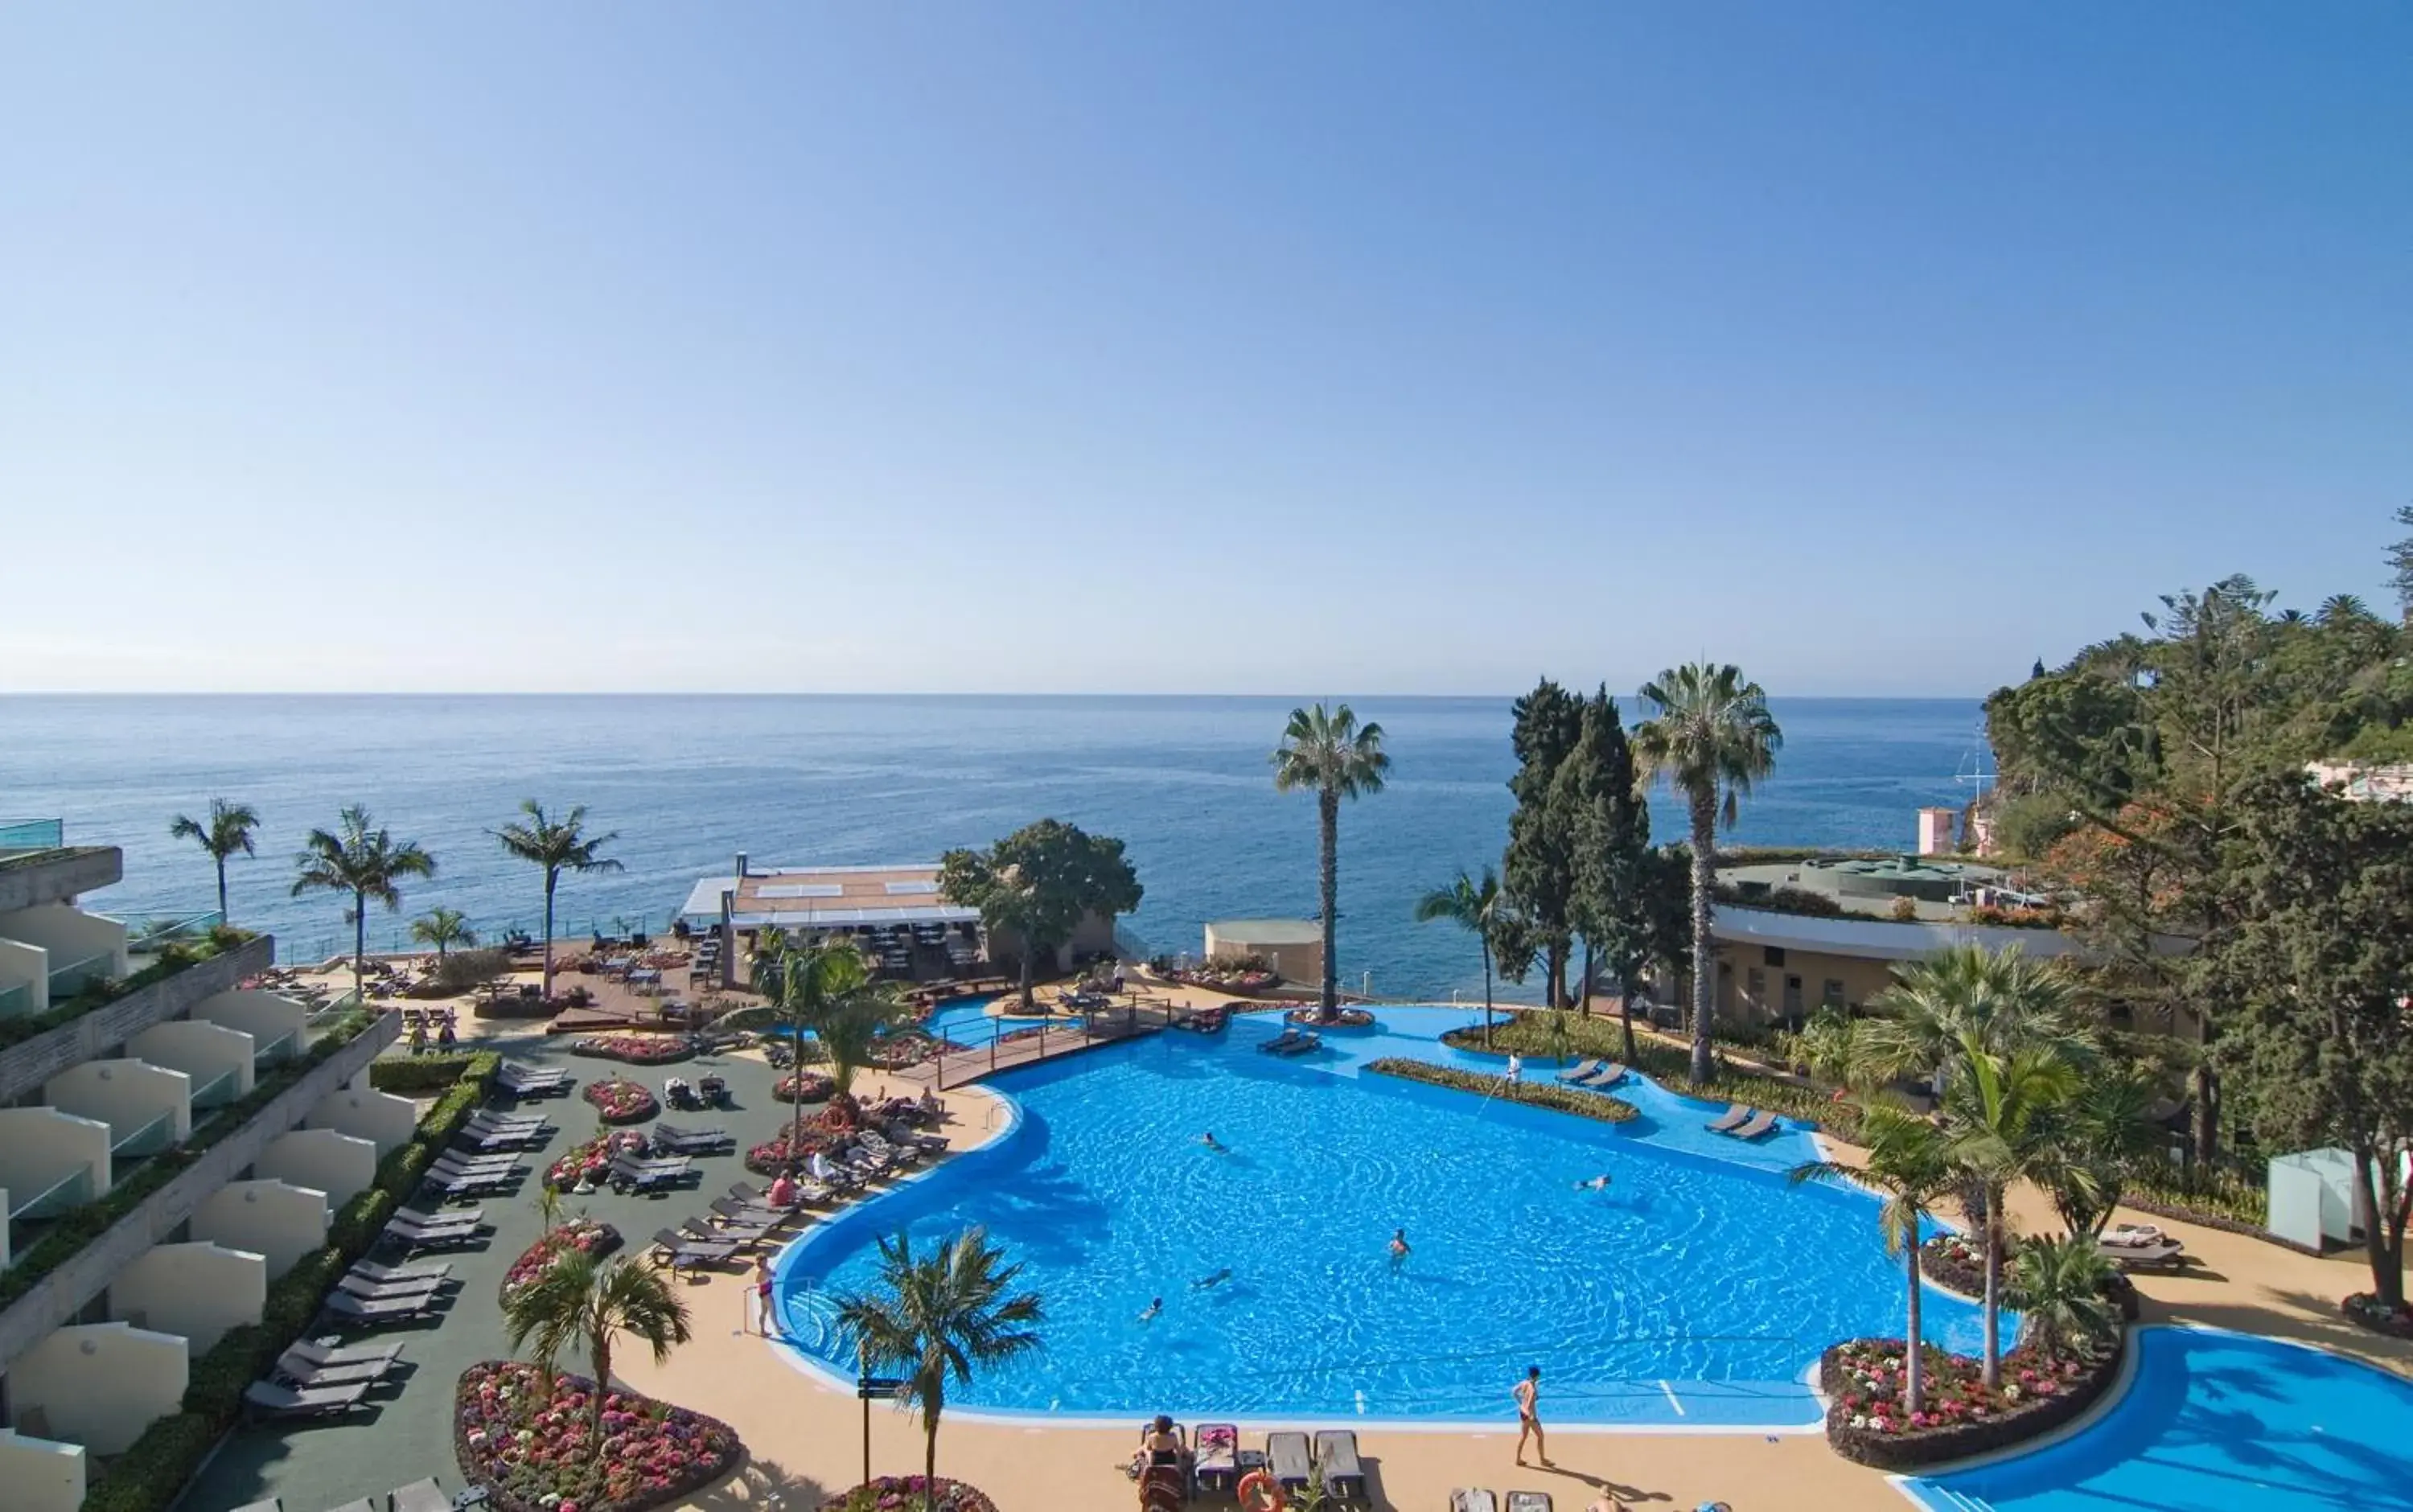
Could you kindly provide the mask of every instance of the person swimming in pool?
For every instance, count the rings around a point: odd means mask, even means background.
[[[1194,1280],[1192,1283],[1192,1289],[1209,1289],[1229,1280],[1234,1275],[1231,1267],[1225,1267],[1209,1275]]]
[[[1603,1173],[1588,1180],[1580,1181],[1576,1184],[1577,1190],[1589,1190],[1598,1192],[1606,1191],[1611,1183],[1611,1177],[1606,1173]]]
[[[1404,1227],[1397,1228],[1388,1245],[1389,1257],[1395,1269],[1411,1254],[1411,1248],[1404,1236]]]
[[[1151,1322],[1160,1315],[1163,1308],[1163,1300],[1162,1297],[1156,1297],[1137,1316],[1137,1321],[1141,1323]]]
[[[1227,1152],[1227,1148],[1218,1140],[1210,1129],[1203,1134],[1201,1141],[1203,1145],[1210,1149],[1220,1152]]]

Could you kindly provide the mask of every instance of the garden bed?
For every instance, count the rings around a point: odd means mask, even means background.
[[[1544,1082],[1520,1084],[1510,1099],[1521,1104],[1539,1106],[1610,1123],[1622,1123],[1639,1117],[1636,1106],[1609,1094],[1583,1090]],[[1404,1058],[1382,1058],[1368,1063],[1364,1069],[1370,1073],[1465,1091],[1510,1097],[1500,1075],[1470,1072]]]
[[[456,1395],[454,1446],[461,1473],[502,1512],[635,1512],[678,1501],[733,1473],[746,1453],[734,1430],[718,1420],[629,1392],[611,1390],[603,1399],[601,1453],[593,1437],[594,1382],[579,1375],[557,1373],[548,1393],[537,1366],[514,1361],[488,1361],[473,1367],[461,1377]]]
[[[828,1075],[813,1072],[799,1072],[777,1080],[773,1090],[774,1099],[783,1103],[804,1102],[807,1104],[826,1102],[836,1089],[834,1079]]]
[[[545,1184],[557,1190],[570,1190],[584,1181],[591,1185],[600,1184],[607,1178],[610,1162],[617,1154],[642,1155],[646,1147],[646,1136],[633,1130],[605,1133],[570,1148],[548,1165],[544,1178]]]
[[[2344,1315],[2357,1325],[2370,1331],[2396,1339],[2413,1339],[2413,1308],[2402,1304],[2391,1310],[2374,1293],[2355,1293],[2342,1299],[2341,1310]]]
[[[648,1066],[663,1065],[684,1061],[693,1058],[695,1051],[691,1044],[683,1036],[623,1034],[582,1037],[570,1046],[570,1053]]]
[[[880,1477],[821,1502],[818,1512],[921,1512],[929,1504],[925,1486],[935,1489],[938,1512],[996,1512],[996,1504],[977,1488],[944,1476],[926,1481],[922,1475]]]
[[[623,1239],[614,1225],[595,1220],[581,1218],[566,1221],[546,1232],[513,1262],[498,1289],[498,1296],[507,1305],[514,1290],[539,1278],[560,1257],[574,1251],[600,1258],[618,1250]]]
[[[1917,1469],[1988,1453],[2028,1441],[2069,1422],[2094,1403],[2117,1377],[2125,1347],[2124,1329],[2103,1354],[2087,1360],[2048,1361],[2030,1351],[2016,1350],[2003,1357],[2002,1386],[1990,1390],[1982,1385],[1980,1362],[1926,1345],[1923,1413],[1914,1423],[1901,1412],[1905,1344],[1899,1339],[1849,1341],[1826,1350],[1820,1364],[1820,1387],[1830,1400],[1825,1427],[1828,1441],[1839,1456],[1892,1472]]]
[[[652,1119],[659,1113],[659,1104],[654,1093],[642,1084],[616,1077],[589,1082],[581,1091],[582,1097],[597,1108],[600,1119],[607,1124],[632,1124]]]
[[[1371,1011],[1355,1007],[1339,1006],[1330,1017],[1320,1016],[1320,1006],[1309,1005],[1290,1009],[1284,1015],[1284,1022],[1297,1027],[1323,1030],[1372,1030],[1380,1026]]]
[[[1920,1264],[1922,1278],[1940,1287],[1973,1300],[1982,1300],[1984,1290],[1984,1263],[1982,1251],[1965,1235],[1954,1231],[1935,1235],[1921,1245]],[[2115,1267],[2108,1273],[2101,1290],[2106,1298],[2118,1307],[2124,1321],[2135,1322],[2140,1313],[2140,1298],[2133,1281]],[[2007,1290],[2011,1270],[2023,1240],[2014,1234],[2007,1238],[2002,1262],[2001,1284]]]

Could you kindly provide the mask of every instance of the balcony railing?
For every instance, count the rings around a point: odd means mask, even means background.
[[[255,1051],[255,1067],[263,1070],[274,1063],[290,1059],[299,1051],[299,1032],[289,1031],[273,1040],[258,1045]]]
[[[8,1215],[10,1222],[39,1220],[53,1217],[92,1200],[93,1182],[89,1167],[79,1167],[40,1192],[22,1194],[11,1193],[13,1205]]]
[[[111,1142],[112,1160],[120,1161],[143,1158],[162,1151],[174,1141],[174,1119],[172,1114],[164,1112]]]
[[[127,943],[128,954],[154,954],[163,946],[173,941],[203,939],[225,923],[224,914],[213,911],[185,918],[147,922],[140,932],[129,929]]]
[[[63,820],[50,819],[36,821],[12,823],[0,826],[0,856],[24,852],[61,849],[65,846]]]
[[[0,1019],[21,1016],[33,1011],[34,998],[31,983],[22,983],[15,986],[0,988]]]
[[[53,1004],[62,1004],[81,994],[87,986],[110,976],[117,959],[113,952],[104,952],[52,970],[49,973],[49,996]]]
[[[215,1108],[234,1101],[239,1096],[237,1073],[231,1068],[194,1087],[190,1094],[190,1106],[196,1110]]]

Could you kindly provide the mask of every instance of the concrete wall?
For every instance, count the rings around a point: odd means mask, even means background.
[[[416,1128],[417,1109],[411,1099],[362,1087],[340,1089],[321,1102],[304,1121],[304,1129],[328,1129],[371,1142],[379,1159],[409,1141]]]
[[[223,1100],[233,1101],[252,1091],[256,1078],[254,1056],[257,1040],[244,1031],[197,1018],[155,1024],[127,1041],[126,1053],[148,1062],[186,1073],[197,1090],[228,1072],[234,1074],[230,1089]]]
[[[180,1232],[202,1203],[251,1165],[260,1148],[294,1126],[332,1091],[362,1073],[399,1033],[399,1015],[385,1015],[373,1021],[357,1038],[308,1071],[241,1128],[199,1154],[160,1189],[0,1311],[0,1372],[10,1359],[52,1329],[77,1319],[126,1265],[157,1242],[187,1238],[213,1239],[237,1249],[259,1249],[221,1232]]]
[[[326,1193],[272,1179],[255,1179],[229,1183],[192,1210],[190,1230],[194,1238],[263,1256],[271,1282],[283,1276],[301,1257],[323,1246],[332,1212]]]
[[[378,1149],[372,1142],[330,1129],[313,1129],[291,1132],[267,1144],[255,1162],[254,1175],[323,1192],[330,1205],[337,1208],[374,1182]]]
[[[66,903],[47,903],[0,915],[0,937],[46,949],[50,954],[50,969],[55,971],[91,956],[106,954],[111,958],[106,974],[123,977],[128,971],[126,926],[120,922],[82,912]]]
[[[18,1201],[31,1201],[79,1168],[88,1171],[92,1185],[82,1200],[96,1200],[107,1193],[111,1179],[111,1126],[45,1107],[0,1108],[0,1186],[10,1190]]]
[[[1251,939],[1243,931],[1235,931],[1228,925],[1207,924],[1203,941],[1206,958],[1262,956],[1278,974],[1287,982],[1321,985],[1323,966],[1321,938],[1303,941],[1286,939],[1271,941]]]
[[[1787,982],[1799,981],[1799,1015],[1807,1018],[1828,1001],[1829,983],[1839,987],[1843,1006],[1860,1010],[1893,984],[1890,961],[1777,946],[1783,962],[1769,959],[1769,946],[1720,942],[1715,949],[1720,966],[1716,1013],[1726,1022],[1760,1024],[1785,1018]]]
[[[135,1328],[121,1322],[60,1327],[9,1364],[7,1378],[11,1416],[20,1420],[30,1411],[39,1410],[49,1433],[81,1444],[103,1456],[123,1453],[152,1421],[178,1410],[188,1382],[189,1351],[183,1336]]]
[[[155,1246],[120,1272],[107,1294],[110,1318],[149,1329],[184,1335],[194,1356],[205,1354],[230,1327],[259,1322],[269,1282],[266,1256],[206,1242],[188,1242]]]
[[[181,1144],[191,1134],[190,1078],[185,1073],[129,1058],[91,1060],[64,1072],[44,1084],[44,1102],[62,1111],[110,1124],[113,1140],[123,1140],[164,1114],[170,1119],[173,1139]]]
[[[49,1007],[48,975],[50,956],[43,947],[0,939],[0,990],[24,986],[28,989],[22,1011],[10,1016],[35,1015],[47,1012]]]
[[[84,1497],[87,1475],[86,1450],[81,1446],[20,1434],[11,1430],[0,1429],[0,1486],[8,1487],[9,1505],[17,1512],[77,1512]]]
[[[67,1068],[114,1052],[134,1035],[156,1023],[182,1016],[193,1006],[272,965],[275,955],[273,938],[261,937],[186,968],[47,1032],[0,1051],[0,1105],[15,1103]]]
[[[13,912],[45,904],[73,901],[79,895],[112,885],[122,880],[122,854],[116,847],[71,847],[15,860],[0,868],[0,913]]]
[[[235,989],[214,994],[192,1007],[191,1017],[251,1034],[256,1043],[254,1052],[291,1034],[289,1054],[298,1054],[303,1046],[308,1011],[303,1003],[262,990]]]

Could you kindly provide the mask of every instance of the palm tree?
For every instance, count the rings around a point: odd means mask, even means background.
[[[836,1314],[839,1327],[856,1340],[866,1372],[884,1367],[898,1368],[906,1384],[898,1400],[920,1410],[925,1432],[925,1501],[935,1509],[936,1443],[948,1381],[969,1384],[976,1367],[998,1365],[1041,1348],[1041,1339],[1031,1327],[1043,1320],[1043,1301],[1036,1294],[1011,1292],[1022,1265],[1000,1265],[1001,1252],[988,1244],[984,1228],[972,1227],[945,1241],[936,1253],[916,1259],[908,1232],[881,1240],[881,1291],[840,1298]]]
[[[1869,1154],[1860,1165],[1828,1160],[1803,1163],[1790,1172],[1793,1181],[1844,1180],[1871,1188],[1882,1196],[1879,1223],[1889,1253],[1906,1255],[1907,1298],[1904,1412],[1909,1415],[1924,1411],[1924,1373],[1922,1330],[1921,1229],[1934,1203],[1954,1190],[1959,1178],[1945,1137],[1933,1124],[1893,1104],[1865,1103],[1861,1134]]]
[[[2093,1059],[2094,1036],[2077,1012],[2070,978],[2052,961],[2028,956],[2016,945],[1996,953],[1975,943],[1955,943],[1926,958],[1895,965],[1895,983],[1873,1002],[1880,1015],[1860,1024],[1855,1048],[1865,1057],[1866,1074],[1879,1080],[1910,1075],[1943,1081],[1970,1039],[1986,1051],[2002,1054],[2023,1045],[2051,1045],[2075,1063]]]
[[[1493,1019],[1493,932],[1503,905],[1502,889],[1494,867],[1485,866],[1479,884],[1461,869],[1452,884],[1428,892],[1418,902],[1414,914],[1418,923],[1448,919],[1476,936],[1481,949],[1485,979],[1484,1045],[1490,1048]]]
[[[570,1248],[535,1279],[513,1289],[502,1303],[508,1346],[515,1351],[533,1340],[537,1362],[550,1383],[555,1359],[566,1351],[582,1348],[590,1362],[594,1381],[592,1433],[600,1458],[602,1453],[601,1414],[609,1387],[614,1345],[623,1334],[648,1345],[657,1365],[666,1360],[674,1346],[691,1341],[690,1320],[685,1302],[674,1295],[661,1274],[620,1255],[603,1259]]]
[[[438,906],[411,923],[410,933],[414,940],[434,948],[440,964],[452,945],[473,946],[479,941],[475,931],[469,927],[465,914],[456,910]]]
[[[374,898],[392,912],[399,911],[402,897],[397,883],[406,877],[432,878],[437,869],[435,860],[416,841],[395,841],[386,828],[374,826],[368,809],[355,804],[341,810],[337,831],[312,829],[295,861],[300,872],[289,892],[296,897],[313,890],[350,894],[353,901],[347,919],[355,924],[354,996],[360,997],[364,968],[366,904]]]
[[[2113,1271],[2093,1235],[2074,1234],[2035,1240],[2023,1246],[2016,1259],[2008,1288],[2009,1300],[2021,1313],[2021,1340],[2050,1359],[2063,1359],[2079,1347],[2089,1349],[2117,1327],[2113,1307],[2103,1291]]]
[[[1352,708],[1343,703],[1331,710],[1322,704],[1292,710],[1281,746],[1272,754],[1276,791],[1311,790],[1317,796],[1320,825],[1320,913],[1323,960],[1319,1017],[1329,1021],[1338,1009],[1336,947],[1338,823],[1340,801],[1381,792],[1390,764],[1380,723],[1370,722],[1359,729]]]
[[[1990,1388],[2000,1383],[2002,1262],[2006,1230],[2005,1205],[2008,1188],[2021,1179],[2049,1175],[2056,1162],[2050,1112],[2076,1092],[2076,1071],[2053,1047],[2031,1045],[2000,1055],[1987,1050],[1972,1033],[1965,1034],[1948,1083],[1944,1122],[1951,1162],[1961,1175],[1983,1192],[1981,1248],[1985,1262],[1983,1380]]]
[[[2165,1131],[2153,1116],[2162,1095],[2154,1077],[2139,1069],[2105,1060],[2086,1068],[2076,1095],[2053,1112],[2054,1130],[2048,1146],[2058,1153],[2046,1183],[2060,1217],[2072,1233],[2095,1239],[2109,1224],[2139,1161],[2159,1147]]]
[[[492,832],[509,853],[543,868],[545,881],[542,995],[550,1001],[554,980],[553,943],[556,888],[561,872],[616,872],[624,869],[620,861],[600,857],[600,848],[618,838],[615,831],[589,838],[582,833],[586,811],[583,805],[574,806],[557,821],[550,820],[537,799],[524,800],[520,808],[526,820]]]
[[[725,1015],[720,1021],[723,1028],[748,1028],[759,1023],[784,1023],[801,1054],[805,1032],[812,1032],[828,1059],[836,1096],[847,1100],[859,1069],[866,1065],[876,1038],[902,1016],[903,1003],[896,985],[873,981],[861,951],[844,939],[800,943],[777,928],[766,928],[758,939],[750,968],[751,986],[770,1000],[767,1004]],[[799,1099],[794,1104],[790,1150],[801,1148],[803,1104]]]
[[[1689,1077],[1695,1086],[1707,1082],[1711,1073],[1710,1021],[1715,1001],[1714,945],[1710,931],[1715,864],[1715,832],[1721,819],[1730,828],[1737,817],[1739,798],[1769,775],[1782,745],[1782,732],[1768,708],[1764,691],[1732,665],[1698,662],[1666,670],[1639,691],[1656,712],[1635,730],[1632,744],[1641,770],[1652,778],[1663,778],[1688,805],[1693,870],[1693,1041]]]
[[[248,805],[230,803],[223,798],[212,798],[207,822],[200,822],[180,813],[170,824],[171,838],[193,838],[215,862],[220,919],[229,920],[229,896],[226,863],[237,852],[247,856],[255,854],[253,833],[260,822],[256,810]]]

